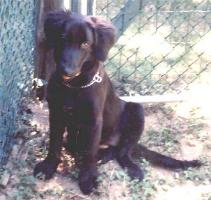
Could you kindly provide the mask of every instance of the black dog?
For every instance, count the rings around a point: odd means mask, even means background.
[[[66,147],[75,155],[82,157],[79,175],[79,185],[83,193],[89,194],[96,185],[97,172],[96,163],[100,158],[105,162],[111,159],[116,159],[121,166],[126,169],[129,175],[133,178],[143,179],[143,171],[131,160],[131,152],[133,148],[137,143],[144,128],[144,113],[142,105],[135,103],[125,102],[121,100],[115,95],[111,82],[103,68],[103,63],[106,59],[108,52],[115,42],[115,29],[112,24],[97,17],[76,15],[65,11],[51,12],[47,16],[44,27],[47,43],[50,47],[54,48],[54,55],[57,68],[49,81],[47,98],[49,106],[50,116],[50,144],[48,156],[44,161],[36,165],[34,175],[40,173],[44,173],[46,179],[50,179],[56,170],[60,160],[60,154],[63,143],[63,134],[66,130],[68,134]],[[152,162],[172,168],[183,168],[200,165],[199,161],[181,161],[158,154],[148,150],[149,155],[148,159],[152,158]],[[100,146],[108,147],[100,150]],[[147,149],[143,148],[141,150],[145,151]]]

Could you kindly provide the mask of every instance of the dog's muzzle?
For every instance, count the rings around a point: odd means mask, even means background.
[[[63,80],[66,81],[72,80],[74,78],[80,75],[80,72],[75,73],[70,75],[62,75]]]

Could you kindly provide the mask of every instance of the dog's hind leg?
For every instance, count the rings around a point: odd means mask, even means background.
[[[132,178],[144,179],[143,178],[143,173],[142,171],[137,164],[134,163],[131,157],[131,153],[134,147],[137,143],[144,128],[144,113],[143,108],[140,104],[132,103],[126,103],[125,106],[124,110],[122,114],[119,126],[121,134],[120,141],[117,147],[116,158],[121,167],[127,170],[128,175]]]

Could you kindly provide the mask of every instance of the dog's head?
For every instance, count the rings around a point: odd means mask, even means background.
[[[109,22],[105,21],[99,17],[87,16],[76,15],[66,11],[58,11],[49,13],[45,19],[44,28],[47,44],[49,47],[54,48],[54,55],[57,68],[61,74],[70,77],[74,76],[81,72],[85,62],[93,60],[104,61],[106,60],[108,53],[110,49],[113,45],[115,41],[115,29],[113,25]]]

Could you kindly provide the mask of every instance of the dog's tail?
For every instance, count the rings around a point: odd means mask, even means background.
[[[202,163],[198,160],[189,160],[191,161],[185,160],[178,160],[151,150],[142,145],[138,144],[135,148],[133,154],[132,153],[133,158],[137,159],[141,157],[144,158],[152,164],[156,166],[174,170],[177,169],[186,169],[190,167],[198,167],[202,166]]]

